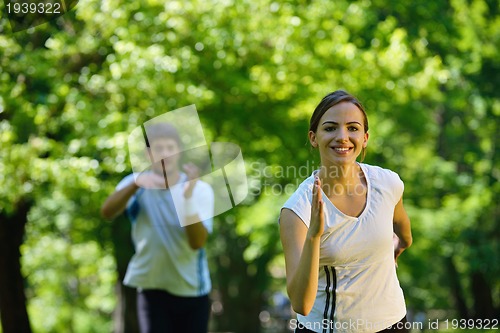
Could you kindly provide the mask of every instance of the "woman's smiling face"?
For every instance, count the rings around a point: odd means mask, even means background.
[[[321,118],[316,132],[310,131],[308,136],[313,147],[317,147],[320,153],[322,165],[326,166],[333,165],[344,165],[354,163],[362,150],[367,145],[368,135],[364,127],[364,117],[363,113],[357,106],[350,102],[342,102],[333,106],[326,111]]]

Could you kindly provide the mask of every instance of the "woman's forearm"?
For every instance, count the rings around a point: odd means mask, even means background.
[[[320,237],[306,237],[298,265],[289,282],[287,289],[294,311],[303,315],[307,315],[311,310],[314,304],[317,292],[319,267],[319,259]]]

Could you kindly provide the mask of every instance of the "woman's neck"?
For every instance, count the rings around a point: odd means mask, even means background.
[[[360,166],[357,162],[352,164],[340,165],[330,165],[328,166],[322,165],[319,171],[318,175],[321,181],[324,192],[328,194],[333,194],[332,190],[334,189],[335,194],[348,194],[362,182],[363,174]]]

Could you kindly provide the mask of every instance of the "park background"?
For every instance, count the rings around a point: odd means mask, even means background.
[[[366,107],[370,123],[370,138],[365,162],[397,171],[405,183],[405,205],[413,223],[414,245],[400,257],[398,273],[410,312],[425,319],[500,318],[499,144],[500,86],[498,46],[500,42],[499,2],[492,0],[409,1],[372,0],[298,1],[239,0],[171,1],[83,0],[64,16],[39,26],[14,33],[5,14],[0,23],[0,309],[3,332],[135,332],[134,291],[119,284],[133,250],[130,239],[130,224],[125,217],[109,222],[100,218],[99,207],[121,178],[131,171],[126,142],[131,130],[159,114],[195,103],[208,141],[224,141],[239,144],[248,169],[250,192],[244,203],[214,219],[214,231],[207,246],[214,285],[211,330],[218,332],[281,332],[292,315],[286,302],[284,267],[277,222],[280,207],[293,190],[318,164],[317,154],[307,146],[308,120],[316,104],[327,93],[342,87],[357,96]]]

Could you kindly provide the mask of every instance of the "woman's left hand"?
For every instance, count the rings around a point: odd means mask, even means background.
[[[398,265],[397,262],[398,258],[401,254],[406,248],[401,246],[401,244],[400,240],[396,234],[393,234],[394,252],[394,258],[396,267],[397,269]]]
[[[410,220],[405,210],[403,205],[403,201],[402,196],[395,208],[394,212],[393,223],[393,227],[394,257],[396,266],[397,268],[397,260],[398,258],[404,250],[411,246],[413,241],[411,231]]]

